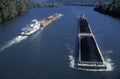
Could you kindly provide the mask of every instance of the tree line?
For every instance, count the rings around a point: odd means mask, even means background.
[[[37,3],[31,0],[0,0],[0,22],[1,22],[12,19],[13,18],[19,15],[21,15],[28,11],[30,9],[36,7],[57,7],[62,6],[60,4],[56,3]]]
[[[103,13],[111,15],[111,16],[120,17],[120,0],[113,0],[112,2],[106,3],[102,3],[96,4],[96,5],[94,9],[95,10],[100,12]]]

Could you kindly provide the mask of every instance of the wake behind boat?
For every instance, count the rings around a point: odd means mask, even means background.
[[[45,27],[49,25],[49,24],[53,22],[62,16],[62,14],[60,13],[55,13],[54,15],[50,16],[47,18],[39,21],[35,19],[34,20],[33,19],[31,23],[24,28],[22,30],[21,35],[24,36],[28,36],[34,33],[40,29]]]

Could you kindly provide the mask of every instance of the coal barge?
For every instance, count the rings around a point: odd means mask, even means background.
[[[87,21],[87,20],[84,15],[81,15],[79,21],[79,31],[78,35],[79,43],[78,47],[79,45],[79,50],[78,55],[79,53],[78,57],[77,68],[81,70],[85,70],[89,69],[87,70],[98,69],[106,69],[106,65],[103,57],[98,45],[94,35],[92,32],[90,27]]]

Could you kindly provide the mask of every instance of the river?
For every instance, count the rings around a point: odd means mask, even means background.
[[[93,7],[75,6],[61,6],[63,7],[55,8],[36,8],[32,9],[25,14],[16,18],[15,18],[10,21],[0,24],[0,79],[89,79],[120,79],[120,62],[119,64],[120,56],[120,41],[119,43],[120,38],[118,34],[120,34],[120,19],[119,19],[106,15],[93,11]],[[77,20],[80,13],[84,13],[86,16],[93,32],[95,36],[106,62],[108,62],[108,69],[105,71],[81,71],[76,69],[75,60],[75,56],[78,49],[77,48],[77,42],[78,24],[78,20]],[[39,20],[49,16],[50,15],[54,14],[55,13],[61,13],[65,16],[63,16],[59,19],[42,30],[40,30],[32,35],[27,37],[19,37],[22,28],[23,28],[28,24],[29,24],[32,19],[39,19]]]

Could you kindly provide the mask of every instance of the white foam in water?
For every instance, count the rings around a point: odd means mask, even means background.
[[[105,71],[112,71],[114,69],[113,65],[114,67],[114,63],[111,62],[113,61],[109,58],[107,58],[105,62],[106,66],[107,66],[107,70]]]
[[[23,40],[24,40],[29,36],[22,36],[20,35],[16,37],[9,41],[3,46],[0,48],[0,51],[6,50],[5,49],[10,47],[11,46],[20,42]],[[25,33],[24,32],[24,29],[28,29],[26,27],[21,29],[23,30],[21,33]],[[34,20],[34,19],[33,18],[33,20]]]
[[[112,50],[108,50],[107,53],[113,53],[113,51]]]
[[[70,53],[74,53],[74,51],[72,50],[69,51]]]
[[[0,51],[6,50],[4,49],[8,48],[13,45],[18,43],[23,40],[27,38],[29,36],[18,36],[9,41],[8,42],[6,45],[2,46],[2,49],[1,47]]]
[[[107,67],[107,69],[82,69],[80,70],[91,71],[112,71],[114,69],[113,65],[114,67],[114,62],[113,64],[110,58],[108,58],[105,60],[105,64]]]
[[[75,66],[75,58],[71,55],[69,55],[70,65],[71,68],[74,68]]]

